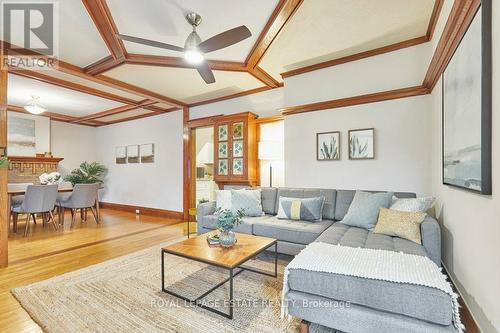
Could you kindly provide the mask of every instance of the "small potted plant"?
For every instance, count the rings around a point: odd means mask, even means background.
[[[8,167],[9,163],[8,158],[6,157],[0,157],[0,168],[4,168]]]
[[[235,213],[228,209],[219,209],[215,212],[218,216],[218,220],[217,224],[218,228],[221,232],[219,236],[220,245],[224,247],[229,247],[233,246],[236,242],[236,238],[235,234],[232,230],[240,223],[244,214],[243,210],[239,210]]]

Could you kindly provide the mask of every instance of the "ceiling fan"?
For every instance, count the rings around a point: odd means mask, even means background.
[[[250,37],[251,33],[249,29],[243,25],[226,31],[216,35],[204,41],[202,41],[196,31],[197,26],[201,23],[202,19],[199,14],[192,12],[186,15],[186,19],[191,25],[193,30],[186,39],[184,47],[181,47],[165,43],[126,35],[120,34],[116,34],[120,39],[140,44],[166,49],[180,52],[184,52],[184,57],[186,61],[195,66],[198,72],[207,84],[214,83],[215,79],[213,72],[204,58],[204,54],[228,47]]]

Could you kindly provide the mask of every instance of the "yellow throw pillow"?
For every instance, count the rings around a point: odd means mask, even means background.
[[[421,244],[421,233],[420,226],[427,214],[419,212],[406,212],[384,208],[380,208],[378,220],[373,232],[376,233],[383,234],[391,236],[395,236],[409,240],[419,244]]]

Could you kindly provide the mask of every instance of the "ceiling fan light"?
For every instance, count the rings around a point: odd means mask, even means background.
[[[32,97],[32,98],[28,104],[24,106],[24,109],[29,113],[37,115],[47,111],[47,108],[46,108],[40,104],[39,99],[38,97]]]
[[[202,53],[199,51],[195,49],[190,49],[192,50],[186,50],[184,54],[184,57],[186,61],[192,64],[199,64],[204,61],[204,57]]]

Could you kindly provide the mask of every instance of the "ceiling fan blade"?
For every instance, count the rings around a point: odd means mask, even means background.
[[[172,45],[165,43],[159,42],[141,38],[129,36],[127,35],[117,34],[118,38],[122,39],[123,40],[140,44],[159,48],[168,49],[170,50],[183,52],[184,48]]]
[[[221,49],[230,46],[250,37],[252,35],[250,31],[246,26],[243,25],[238,27],[228,30],[212,37],[200,43],[198,47],[202,52],[206,53]]]
[[[198,72],[206,83],[209,84],[213,83],[215,82],[215,78],[213,73],[211,69],[206,61],[205,61],[196,67],[196,68]]]

